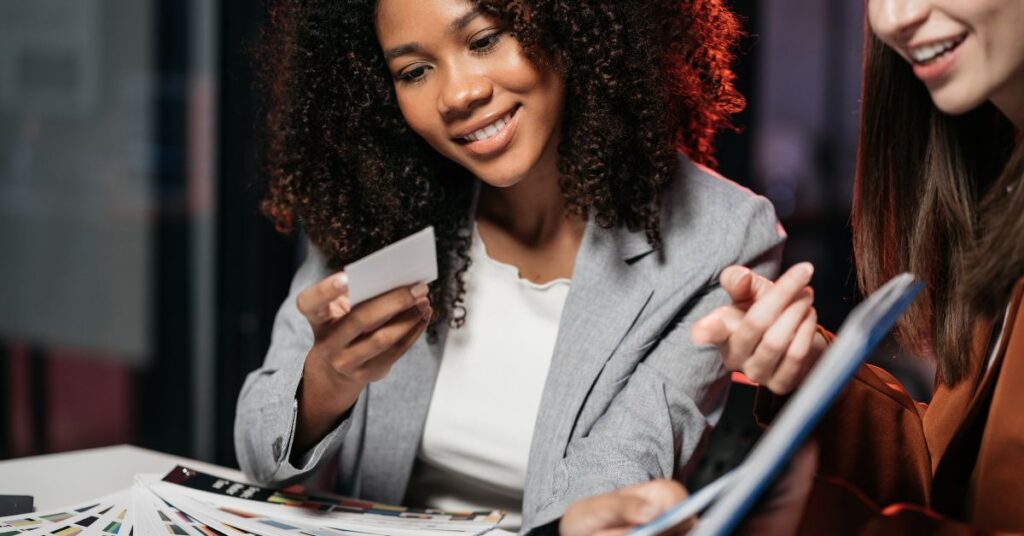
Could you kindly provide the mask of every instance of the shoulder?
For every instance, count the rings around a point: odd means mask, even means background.
[[[664,255],[668,261],[677,256],[699,253],[705,258],[721,256],[720,262],[733,263],[747,256],[744,252],[766,251],[782,245],[785,239],[785,233],[778,221],[772,204],[767,199],[703,166],[696,164],[680,153],[676,177],[668,186],[662,200],[661,227]]]

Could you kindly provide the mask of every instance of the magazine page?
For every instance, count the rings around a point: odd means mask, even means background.
[[[745,460],[736,468],[674,507],[652,522],[631,532],[629,536],[651,536],[658,534],[707,509],[692,533],[699,536],[729,534],[743,518],[761,494],[771,483],[807,437],[838,395],[923,287],[912,275],[904,273],[894,278],[867,298],[851,312],[832,343]]]

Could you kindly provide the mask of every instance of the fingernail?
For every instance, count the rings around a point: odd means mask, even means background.
[[[428,293],[429,289],[427,285],[422,283],[415,286],[411,288],[411,293],[414,298],[420,298],[425,297]]]
[[[334,287],[339,290],[346,288],[348,284],[348,279],[347,274],[341,273],[334,279],[333,284]]]
[[[814,273],[814,265],[809,262],[802,263],[802,270],[804,270],[808,279],[812,277]]]
[[[421,312],[425,312],[429,307],[429,300],[425,298],[418,298],[414,303]]]
[[[658,511],[653,505],[648,503],[643,506],[640,511],[641,516],[645,519],[649,521],[654,519],[658,515]]]

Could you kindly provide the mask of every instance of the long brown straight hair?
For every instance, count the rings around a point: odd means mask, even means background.
[[[1018,278],[1024,275],[1024,186],[1019,180],[1024,174],[1024,148],[1011,122],[989,103],[956,118],[936,109],[925,86],[914,76],[907,62],[878,39],[865,23],[865,62],[858,151],[852,217],[855,257],[860,290],[869,294],[897,273],[909,270],[924,281],[927,289],[897,325],[897,337],[912,351],[936,356],[940,381],[951,386],[968,376],[973,329],[977,319],[992,319],[1005,304]]]

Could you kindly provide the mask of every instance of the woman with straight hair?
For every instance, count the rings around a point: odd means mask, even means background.
[[[1024,533],[1024,277],[1024,0],[868,0],[861,124],[852,216],[857,274],[861,290],[868,294],[902,271],[912,272],[925,283],[925,290],[898,323],[896,338],[914,352],[936,359],[935,391],[929,404],[915,402],[891,375],[869,364],[861,368],[814,433],[818,454],[817,479],[805,450],[770,495],[773,506],[752,517],[757,532],[775,534],[932,534]],[[694,341],[717,344],[726,365],[760,383],[755,412],[766,424],[812,367],[832,336],[814,325],[816,319],[810,282],[814,267],[805,263],[792,267],[774,283],[742,266],[727,267],[720,280],[734,301],[699,320],[693,330]],[[562,522],[563,527],[595,527],[595,519],[625,518],[631,502],[624,497],[645,496],[652,507],[667,503],[671,483],[657,482],[577,503]]]
[[[900,272],[911,271],[925,283],[925,290],[898,323],[896,337],[910,350],[936,359],[937,373],[931,404],[915,403],[892,376],[871,365],[863,367],[813,435],[820,450],[818,475],[801,527],[807,533],[929,533],[939,531],[1024,532],[1024,351],[1024,143],[1024,0],[867,0],[868,22],[858,161],[852,220],[858,281],[862,292],[869,293]],[[783,399],[800,382],[825,347],[829,335],[820,330],[809,345],[802,337],[802,323],[813,316],[809,265],[797,265],[774,283],[739,266],[725,270],[720,281],[735,301],[697,322],[693,339],[718,345],[728,368],[740,370],[762,385],[756,412],[767,421]]]

